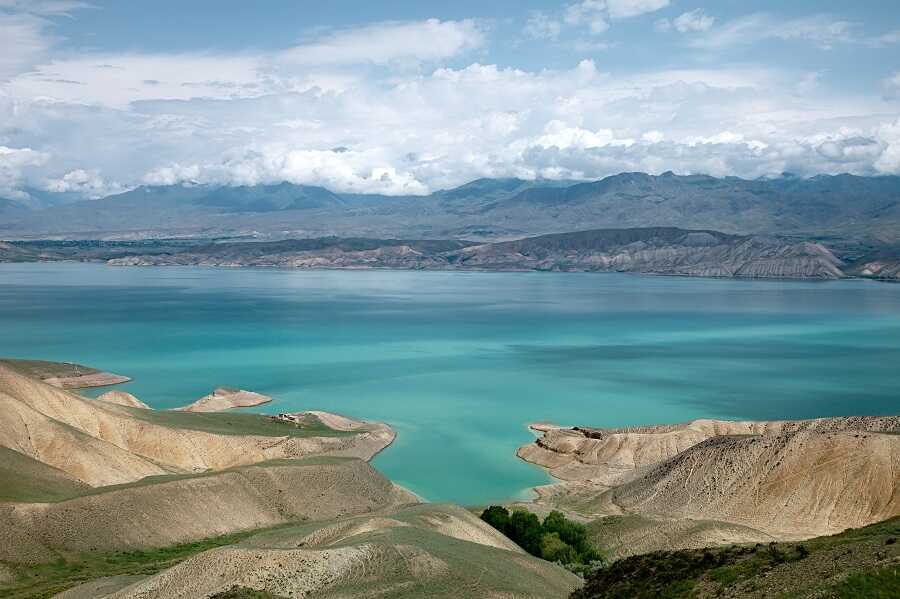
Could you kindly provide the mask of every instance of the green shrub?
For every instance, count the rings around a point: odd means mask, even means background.
[[[510,514],[508,510],[501,506],[491,506],[483,511],[481,519],[504,534],[530,554],[551,561],[561,563],[574,572],[583,573],[595,570],[606,562],[601,554],[588,541],[586,526],[568,519],[560,512],[553,511],[541,522],[536,515],[523,509],[516,509]]]

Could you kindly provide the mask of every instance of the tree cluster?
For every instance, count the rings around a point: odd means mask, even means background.
[[[559,563],[576,572],[582,572],[589,567],[596,567],[603,564],[603,555],[588,542],[586,526],[568,519],[560,512],[554,511],[547,515],[543,522],[534,514],[524,509],[516,509],[511,512],[502,506],[491,506],[483,511],[481,519],[505,535],[530,554],[551,561]]]

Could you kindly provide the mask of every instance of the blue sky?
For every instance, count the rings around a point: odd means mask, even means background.
[[[900,170],[900,2],[639,0],[399,2],[212,1],[86,2],[75,0],[0,0],[0,197],[24,197],[30,187],[99,197],[138,185],[195,181],[220,184],[251,184],[287,181],[324,185],[343,192],[424,193],[484,176],[591,179],[630,170],[758,177],[790,171],[803,175],[822,173],[897,174]]]

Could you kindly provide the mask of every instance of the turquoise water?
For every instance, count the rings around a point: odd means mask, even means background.
[[[74,361],[133,376],[134,382],[122,386],[158,409],[185,404],[224,384],[270,394],[277,400],[263,409],[269,412],[320,409],[389,422],[400,433],[396,443],[374,461],[379,470],[428,499],[477,504],[524,495],[531,486],[548,482],[545,473],[514,458],[515,448],[532,438],[525,425],[533,421],[609,426],[682,421],[696,417],[787,418],[851,414],[898,413],[900,404],[900,286],[859,280],[825,283],[712,280],[589,274],[326,271],[183,268],[112,268],[99,264],[0,265],[0,355]]]

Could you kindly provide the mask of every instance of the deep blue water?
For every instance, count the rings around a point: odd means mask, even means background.
[[[135,377],[125,388],[158,409],[187,404],[221,384],[255,390],[277,398],[264,412],[320,409],[389,422],[400,434],[394,445],[374,460],[379,470],[428,499],[475,504],[514,497],[547,480],[545,473],[515,459],[515,448],[533,438],[524,426],[531,421],[607,426],[684,421],[696,417],[749,418],[791,418],[851,414],[897,413],[900,409],[900,286],[860,280],[822,283],[687,279],[608,274],[486,273],[181,268],[117,268],[94,264],[0,264],[0,355],[79,362]]]

